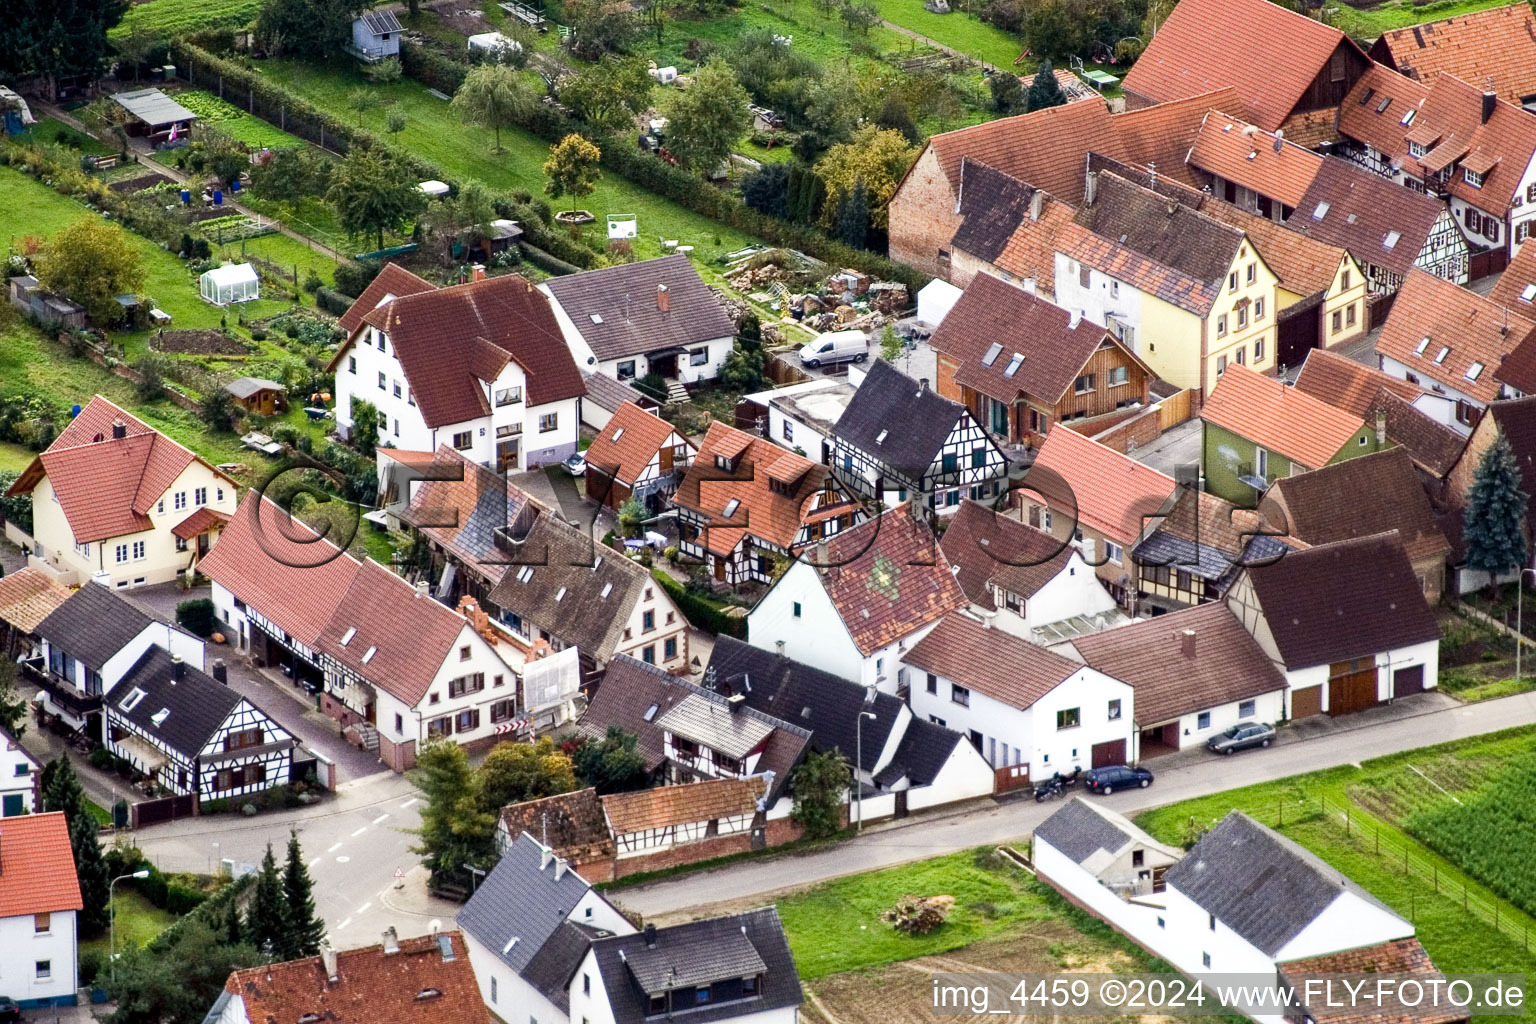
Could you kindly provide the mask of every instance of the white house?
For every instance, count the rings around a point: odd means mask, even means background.
[[[40,785],[41,763],[24,749],[12,734],[0,728],[0,819],[40,811]]]
[[[520,276],[507,275],[435,290],[404,270],[378,277],[339,322],[349,334],[328,367],[336,375],[337,428],[349,435],[354,423],[354,403],[367,403],[378,411],[378,443],[429,452],[448,444],[471,461],[500,470],[517,471],[560,462],[576,451],[584,382],[563,341],[549,298]]]
[[[765,396],[767,413],[766,436],[777,444],[827,465],[831,465],[835,446],[833,436],[837,424],[856,392],[855,386],[827,378],[818,378],[803,385],[792,385]]]
[[[78,985],[77,954],[77,914],[83,906],[64,812],[8,817],[0,834],[0,978],[7,994],[26,1010],[76,1005]]]
[[[238,501],[234,482],[198,456],[99,395],[91,400],[43,453],[37,456],[10,487],[9,495],[32,495],[35,521],[28,563],[49,572],[66,585],[76,585],[101,576],[118,588],[170,582],[207,553]]]
[[[734,345],[735,325],[716,294],[704,283],[686,255],[671,256],[550,278],[538,288],[552,298],[555,316],[573,358],[584,373],[600,373],[622,383],[655,374],[671,385],[686,385],[714,379]],[[668,396],[655,393],[651,398],[662,399]]]
[[[1137,898],[1155,900],[1165,891],[1165,872],[1183,856],[1183,850],[1154,841],[1123,816],[1108,808],[1102,801],[1074,796],[1034,830],[1033,848],[1039,873],[1058,883],[1067,878],[1076,883],[1084,881],[1078,872],[1089,874],[1101,889],[1081,885],[1068,891],[1099,916],[1111,919],[1120,901]]]
[[[1285,677],[1287,690],[1284,718],[1292,720],[1326,712],[1335,716],[1432,689],[1437,685],[1440,628],[1396,531],[1294,551],[1270,564],[1245,570],[1226,594],[1226,604]]]
[[[795,660],[886,693],[902,695],[912,683],[901,670],[902,655],[949,613],[967,606],[966,598],[922,513],[910,503],[844,531],[800,555],[748,614],[748,641],[766,651],[781,651]]]
[[[910,698],[914,714],[936,724],[966,733],[994,770],[1010,769],[1005,785],[1014,786],[1079,769],[1136,762],[1135,693],[1129,684],[999,629],[967,612],[950,615],[901,657],[909,670]]]

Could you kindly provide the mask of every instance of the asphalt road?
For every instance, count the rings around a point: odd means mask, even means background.
[[[621,906],[651,918],[659,915],[704,916],[709,904],[761,897],[766,905],[778,891],[988,844],[1023,840],[1060,805],[1056,800],[1038,805],[1026,794],[953,815],[921,817],[874,830],[823,852],[752,861],[610,894]],[[1124,815],[1221,791],[1522,725],[1536,724],[1536,694],[1525,693],[1469,706],[1460,705],[1305,739],[1289,739],[1269,749],[1244,752],[1229,758],[1206,757],[1160,772],[1151,788],[1097,797]]]

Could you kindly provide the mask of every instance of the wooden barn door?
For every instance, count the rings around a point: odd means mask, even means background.
[[[1329,696],[1329,714],[1334,716],[1356,712],[1375,705],[1377,701],[1377,674],[1373,658],[1368,657],[1330,665]]]

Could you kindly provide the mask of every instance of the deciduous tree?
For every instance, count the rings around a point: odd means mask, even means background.
[[[632,791],[646,788],[649,781],[644,759],[637,748],[637,737],[617,726],[611,726],[601,741],[588,740],[577,748],[573,758],[578,776],[585,785],[595,787],[599,794]]]
[[[572,132],[551,147],[549,159],[545,162],[542,169],[547,178],[545,191],[552,199],[572,198],[572,209],[575,210],[575,201],[591,194],[601,176],[599,168],[601,152],[598,147],[580,135]]]
[[[1464,531],[1468,568],[1488,573],[1491,587],[1497,577],[1514,572],[1529,564],[1529,552],[1524,528],[1528,497],[1517,460],[1507,439],[1500,434],[1482,456],[1475,471],[1465,512]]]
[[[452,741],[433,741],[422,747],[413,776],[425,799],[420,826],[415,832],[419,841],[412,851],[419,854],[434,880],[463,878],[468,867],[485,867],[495,860],[494,834],[497,816],[480,808],[479,785],[464,749]]]
[[[144,286],[145,274],[139,254],[126,233],[115,224],[92,217],[76,221],[54,233],[34,262],[38,279],[44,288],[61,294],[82,305],[93,319],[104,322],[114,319],[121,309],[114,300],[118,294],[138,294]]]
[[[558,100],[596,131],[606,134],[619,134],[631,130],[638,115],[648,108],[654,83],[647,72],[647,63],[639,58],[621,58],[607,54],[596,64],[587,66],[560,87]]]
[[[1027,101],[1024,90],[1018,76],[1005,72],[998,72],[989,77],[988,84],[994,110],[1003,115],[1011,115],[1023,112],[1027,109]]]
[[[358,87],[349,91],[346,98],[346,104],[348,108],[357,114],[357,122],[360,127],[364,118],[368,112],[381,104],[379,96],[372,90],[366,87]]]
[[[359,146],[353,148],[344,161],[333,170],[326,198],[335,211],[342,227],[353,237],[374,236],[379,249],[384,248],[384,231],[402,230],[422,207],[424,200],[413,175],[401,162],[381,152]]]
[[[500,130],[515,126],[532,108],[537,101],[533,92],[514,68],[500,64],[480,64],[469,71],[453,99],[453,108],[469,123],[493,129],[496,153],[502,152],[499,140]]]
[[[832,147],[816,165],[816,174],[824,181],[827,196],[849,197],[858,181],[863,183],[871,223],[879,229],[887,225],[887,205],[898,183],[917,153],[899,132],[881,129],[874,125],[866,125],[857,131],[849,142]],[[823,227],[832,228],[839,204],[826,203],[822,212]]]
[[[572,759],[558,748],[549,737],[542,737],[536,743],[504,742],[492,748],[478,769],[480,810],[494,815],[507,805],[568,792],[576,788],[576,779]]]
[[[837,749],[809,754],[791,774],[789,783],[793,799],[791,819],[804,828],[808,837],[815,838],[830,836],[838,831],[842,822],[841,808],[848,796],[852,780],[849,764]]]
[[[269,51],[318,58],[330,57],[351,39],[351,23],[369,5],[363,0],[265,0],[257,20],[255,33]]]
[[[698,173],[711,174],[723,164],[751,126],[750,98],[724,60],[713,58],[697,70],[688,88],[671,92],[663,109],[668,121],[665,142],[666,148],[681,165]]]

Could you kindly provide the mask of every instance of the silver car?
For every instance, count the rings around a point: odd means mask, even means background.
[[[1225,755],[1230,755],[1238,750],[1254,747],[1268,747],[1275,738],[1276,731],[1272,725],[1250,721],[1244,721],[1236,724],[1209,739],[1206,745],[1211,751]]]

